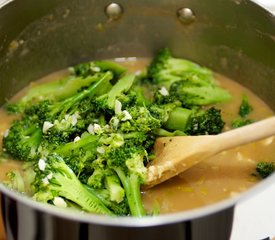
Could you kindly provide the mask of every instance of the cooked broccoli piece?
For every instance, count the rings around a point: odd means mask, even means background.
[[[256,169],[257,175],[261,177],[261,178],[265,178],[272,174],[275,170],[275,166],[274,162],[258,162],[256,166]]]
[[[38,147],[40,146],[42,139],[42,131],[38,123],[35,122],[33,118],[29,116],[26,116],[20,120],[16,120],[12,125],[8,131],[7,129],[7,134],[3,138],[3,151],[12,155],[15,159],[20,160],[29,161],[38,158],[37,153]]]
[[[89,178],[87,182],[87,185],[96,189],[107,189],[108,191],[109,200],[113,202],[119,203],[123,201],[124,199],[124,190],[121,186],[120,181],[118,177],[114,171],[108,168],[106,168],[106,163],[103,163],[104,160],[99,158],[92,163],[93,172],[92,174]]]
[[[231,97],[228,92],[217,85],[211,71],[187,60],[173,57],[168,49],[162,49],[156,56],[148,68],[148,80],[167,91],[161,93],[166,97],[160,99],[168,102],[174,101],[176,99],[182,102],[184,106],[202,105],[206,105],[228,101]]]
[[[237,128],[242,127],[244,126],[252,123],[256,121],[254,120],[246,117],[253,111],[253,107],[250,104],[246,95],[244,95],[242,99],[242,101],[239,108],[239,113],[238,111],[239,118],[234,119],[231,124],[232,128]]]
[[[70,68],[71,71],[74,75],[79,76],[85,78],[88,76],[92,75],[99,72],[103,72],[110,71],[114,74],[115,78],[116,79],[117,79],[125,73],[126,69],[119,64],[116,63],[111,61],[93,61],[91,62],[81,63],[74,66]]]
[[[96,159],[99,137],[96,135],[92,135],[86,132],[82,134],[80,138],[76,141],[69,142],[53,149],[51,151],[55,153],[62,157],[69,166],[77,175],[79,175],[86,171],[91,171],[89,165],[92,162]]]
[[[245,94],[242,99],[242,101],[240,105],[239,112],[239,116],[243,118],[247,117],[253,110],[253,108],[250,104],[248,100],[248,98]]]
[[[205,111],[198,111],[200,112],[194,114],[190,119],[186,132],[189,135],[215,135],[221,133],[222,130],[225,124],[225,123],[222,119],[221,112],[220,110],[213,107],[210,108]]]
[[[147,153],[143,147],[130,145],[130,146],[126,145],[119,148],[111,149],[106,154],[107,166],[114,170],[117,174],[124,188],[127,202],[129,206],[131,215],[133,216],[140,217],[145,215],[145,211],[141,199],[140,186],[145,180],[147,170],[144,164],[147,158]]]
[[[140,106],[136,106],[127,109],[118,114],[117,118],[118,118],[119,122],[117,130],[120,131],[124,133],[132,132],[136,132],[141,131],[139,132],[146,133],[151,132],[153,131],[161,126],[161,121],[153,116],[147,107]]]
[[[222,118],[221,111],[216,108],[212,107],[206,110],[200,109],[195,108],[191,109],[180,107],[176,107],[176,105],[170,104],[165,104],[163,105],[152,105],[150,109],[155,117],[162,120],[162,127],[156,130],[155,133],[158,136],[165,136],[188,135],[206,135],[217,134],[221,132],[225,124]]]
[[[200,66],[190,61],[184,59],[178,58],[173,57],[169,49],[165,48],[158,52],[158,53],[153,59],[151,63],[148,68],[148,76],[149,80],[158,85],[166,87],[168,89],[170,88],[171,84],[177,81],[189,79],[192,81],[202,80],[201,81],[206,83],[212,83],[213,79],[212,72],[208,69]]]
[[[192,110],[180,107],[177,107],[173,109],[169,115],[169,117],[166,123],[165,124],[165,128],[169,130],[179,130],[183,132],[185,132],[188,126],[191,119],[192,114]]]
[[[131,102],[131,96],[125,96],[124,93],[126,93],[131,87],[135,79],[135,75],[131,74],[128,74],[118,80],[115,84],[110,90],[109,92],[101,95],[94,100],[97,112],[98,111],[105,111],[103,112],[108,113],[111,115],[116,112],[121,110],[121,105],[120,107],[121,102],[119,100],[123,99],[126,102]]]
[[[98,81],[99,78],[102,73],[98,73],[96,74],[87,76],[84,78],[71,75],[60,80],[53,81],[37,85],[30,88],[24,97],[20,99],[20,101],[13,103],[6,104],[5,108],[8,112],[15,113],[21,113],[25,111],[29,106],[31,104],[45,100],[60,101],[69,98],[73,96],[83,88],[86,88],[91,85]]]
[[[87,190],[79,180],[72,170],[65,162],[60,156],[53,154],[48,157],[44,167],[39,166],[39,161],[37,166],[35,169],[36,173],[34,185],[35,185],[36,191],[34,198],[35,199],[42,202],[50,202],[58,206],[65,206],[67,205],[65,201],[69,200],[79,205],[85,211],[107,215],[114,216],[114,213],[95,195],[90,191]]]
[[[24,193],[28,195],[32,195],[34,192],[33,186],[32,184],[35,178],[35,172],[34,172],[32,163],[28,162],[27,162],[23,164],[22,165],[22,169],[18,170],[14,170],[6,174],[8,180],[3,182],[5,183],[8,187],[21,193]]]
[[[200,106],[213,104],[228,101],[231,97],[229,93],[225,90],[212,83],[205,82],[199,78],[194,81],[190,81],[189,79],[185,80],[178,81],[172,84],[170,88],[169,93],[172,97],[181,101],[184,106]]]
[[[255,122],[254,120],[250,119],[236,118],[238,119],[234,119],[231,124],[232,128],[237,128],[242,127],[244,126],[252,123]]]
[[[110,194],[108,190],[106,189],[95,189],[88,186],[86,186],[86,188],[99,198],[102,202],[118,216],[127,216],[129,213],[129,208],[127,203],[125,199],[123,201],[118,204],[114,202],[110,201]]]
[[[37,115],[45,121],[52,121],[57,120],[61,121],[65,119],[66,115],[71,115],[79,111],[79,108],[81,108],[84,100],[87,98],[91,98],[106,91],[109,87],[109,82],[113,77],[112,72],[106,72],[105,74],[100,76],[97,81],[93,84],[72,96],[62,101],[57,102],[53,102],[46,100],[41,103],[36,107]],[[84,105],[88,102],[84,101]]]

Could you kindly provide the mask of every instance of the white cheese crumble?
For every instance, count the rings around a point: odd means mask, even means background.
[[[94,132],[94,128],[93,124],[89,124],[88,128],[87,129],[88,132],[93,135],[96,134]]]
[[[38,164],[39,169],[42,171],[44,171],[46,167],[46,163],[45,160],[41,159],[39,159]]]
[[[102,129],[100,125],[96,123],[92,124],[91,123],[88,127],[88,129],[87,129],[89,133],[93,135],[98,134],[99,134]]]
[[[56,206],[66,208],[67,207],[67,203],[65,202],[63,198],[59,197],[55,197],[53,200],[53,204]]]
[[[45,133],[50,129],[50,128],[54,126],[54,124],[50,123],[52,122],[46,121],[43,123],[42,132]]]
[[[96,72],[100,72],[101,71],[100,67],[94,66],[92,66],[90,67],[92,71]]]
[[[5,139],[9,134],[9,129],[8,129],[4,131],[3,136]]]
[[[115,113],[116,115],[121,113],[122,111],[122,104],[119,100],[115,100]]]
[[[46,177],[42,179],[42,181],[44,185],[48,185],[49,183],[49,179]]]
[[[80,117],[78,112],[75,112],[71,117],[71,122],[72,126],[75,126],[77,123],[79,117]]]
[[[112,117],[111,122],[110,120],[112,127],[113,125],[114,130],[115,129],[118,127],[119,123],[119,119],[116,117]]]
[[[161,89],[159,91],[160,94],[164,96],[168,96],[169,94],[168,90],[164,87],[161,87]]]
[[[47,176],[48,181],[49,180],[52,179],[53,175],[53,173],[49,173]]]
[[[121,120],[121,121],[125,121],[133,119],[132,118],[132,117],[128,111],[127,110],[123,110],[122,112],[124,115],[124,116]]]
[[[79,136],[76,136],[74,139],[74,143],[75,143],[81,139]]]
[[[101,154],[105,153],[105,151],[104,147],[97,147],[97,151],[100,155]]]

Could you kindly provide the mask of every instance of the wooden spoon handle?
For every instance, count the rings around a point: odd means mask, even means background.
[[[219,140],[219,143],[217,152],[219,152],[242,145],[262,139],[275,135],[275,117],[271,117],[266,119],[255,123],[250,124],[246,126],[242,127],[226,132],[223,133],[216,136]]]

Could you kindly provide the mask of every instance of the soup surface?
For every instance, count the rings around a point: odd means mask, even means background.
[[[147,211],[151,212],[154,208],[159,210],[161,214],[180,211],[195,208],[216,202],[226,198],[232,197],[246,190],[256,184],[260,180],[253,175],[257,162],[264,161],[268,162],[273,160],[275,145],[274,137],[223,152],[209,159],[202,162],[176,177],[151,189],[144,191],[142,195],[144,205]],[[223,118],[226,123],[224,130],[230,130],[232,121],[237,118],[240,104],[244,95],[248,96],[249,102],[254,108],[249,117],[254,120],[259,120],[273,115],[272,110],[260,99],[250,91],[239,84],[223,76],[216,74],[216,78],[221,86],[229,91],[233,96],[231,101],[226,103],[215,105],[221,109]],[[136,72],[141,70],[150,61],[147,59],[134,59],[136,58],[125,59],[116,59],[116,61],[127,67],[130,72]],[[6,177],[6,173],[14,169],[20,169],[20,163],[13,160],[2,160],[0,167],[0,180],[4,181]],[[1,140],[14,117],[9,115],[2,109],[0,111],[0,130]],[[66,75],[68,71],[62,71],[50,75],[40,80],[42,82],[54,80]],[[25,90],[23,90],[15,96],[13,100],[20,98],[24,94]],[[0,140],[0,147],[3,145]]]

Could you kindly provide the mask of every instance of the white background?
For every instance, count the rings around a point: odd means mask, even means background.
[[[267,189],[253,197],[243,201],[237,205],[234,218],[233,230],[232,233],[231,240],[260,240],[268,237],[272,238],[275,237],[275,183],[267,188]],[[275,14],[275,0],[253,0],[260,4]],[[11,1],[9,0],[0,0],[0,4],[6,1]]]

